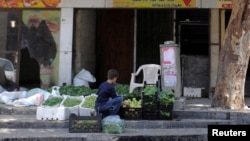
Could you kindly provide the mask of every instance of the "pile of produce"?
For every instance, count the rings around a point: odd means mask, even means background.
[[[136,98],[131,98],[133,99],[127,99],[123,101],[122,107],[125,108],[141,108],[142,104],[142,100],[141,99],[137,100]]]
[[[85,99],[82,105],[82,107],[87,108],[89,108],[94,109],[95,105],[95,103],[97,96],[96,94],[92,94],[90,95],[85,97]]]
[[[45,106],[55,106],[59,104],[63,101],[63,97],[51,97],[53,98],[49,98],[42,104]]]
[[[144,89],[143,90],[145,95],[151,96],[156,94],[154,93],[156,93],[158,89],[156,85],[146,85]]]
[[[131,93],[129,93],[129,85],[125,84],[116,84],[115,86],[115,90],[117,94],[117,95],[121,96],[130,97],[130,98],[138,96],[138,91],[136,91],[136,90]]]
[[[67,107],[72,107],[78,105],[82,102],[82,99],[72,98],[66,98],[64,102],[63,103],[64,106]]]
[[[160,103],[167,106],[168,105],[174,103],[175,99],[174,92],[172,91],[161,91],[158,97],[159,97]]]
[[[75,96],[84,96],[88,95],[92,93],[96,93],[97,91],[97,89],[92,89],[88,87],[84,86],[78,86],[69,85],[65,86],[61,86],[59,90],[60,94],[62,95],[62,94],[66,95]],[[48,88],[47,91],[52,92],[52,87],[50,88]]]

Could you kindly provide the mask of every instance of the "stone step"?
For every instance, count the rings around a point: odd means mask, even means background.
[[[173,111],[173,117],[182,119],[185,118],[193,118],[212,119],[221,119],[226,120],[230,119],[230,111],[222,110],[216,110],[202,109],[204,110],[196,109],[192,109],[190,110],[177,110]],[[26,107],[22,106],[17,107],[13,106],[6,105],[4,104],[0,104],[0,115],[36,115],[36,111],[37,107],[35,106]]]
[[[240,110],[221,110],[212,109],[208,110],[184,110],[174,111],[174,117],[178,119],[191,119],[195,118],[200,119],[208,119],[225,120],[229,120],[233,121],[237,124],[249,124],[250,122],[250,110],[244,110],[246,111]]]
[[[125,128],[130,129],[156,129],[156,128],[160,129],[181,128],[205,128],[210,124],[216,125],[220,124],[224,124],[229,125],[227,124],[232,124],[235,122],[228,120],[221,120],[201,119],[175,119],[171,120],[125,120]],[[0,118],[0,127],[3,128],[35,128],[33,129],[40,128],[51,128],[55,129],[60,128],[68,128],[69,126],[69,121],[67,120],[36,120],[36,119],[35,115],[1,115]]]
[[[125,129],[124,133],[119,134],[97,133],[69,133],[68,130],[63,128],[59,129],[16,129],[0,128],[0,140],[7,141],[29,141],[33,140],[46,141],[69,141],[67,140],[74,141],[142,141],[140,140],[149,141],[163,140],[172,141],[177,141],[175,140],[182,141],[207,141],[207,128],[196,128],[174,129],[145,129],[147,130],[139,129]]]
[[[0,115],[32,115],[36,114],[36,108],[38,107],[34,106],[27,107],[23,106],[11,106],[3,104],[0,104]]]

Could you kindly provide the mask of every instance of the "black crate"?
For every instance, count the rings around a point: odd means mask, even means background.
[[[79,116],[71,115],[69,118],[69,132],[72,133],[98,133],[102,131],[101,126],[101,115],[95,116]]]
[[[172,120],[173,118],[173,104],[167,105],[168,106],[164,105],[161,105],[160,103],[159,110],[159,119],[164,120]],[[167,113],[168,113],[168,115],[164,115]]]
[[[142,108],[123,108],[123,106],[120,110],[121,118],[129,120],[138,120],[142,119]]]
[[[142,105],[143,111],[144,113],[144,111],[147,112],[157,112],[158,110],[158,102],[154,102],[150,101],[152,102],[146,102],[148,103],[143,102],[143,107]]]
[[[146,102],[150,101],[153,102],[151,101],[156,102],[158,101],[158,97],[157,94],[151,95],[145,95],[143,94],[142,100]]]
[[[157,120],[158,118],[159,112],[143,112],[143,119],[146,120]]]

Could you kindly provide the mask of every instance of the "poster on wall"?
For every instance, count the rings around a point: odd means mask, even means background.
[[[139,7],[148,8],[192,8],[196,7],[196,0],[163,0],[113,0],[113,7],[118,7],[135,8],[141,8]]]
[[[217,8],[230,9],[232,8],[232,0],[217,0]]]
[[[162,49],[163,61],[162,59],[163,72],[164,86],[167,87],[175,87],[177,82],[177,75],[176,66],[176,62],[175,58],[176,60],[175,54],[176,48],[174,47],[163,47]]]
[[[0,0],[0,7],[7,8],[51,8],[58,7],[58,6],[61,2],[61,0]]]
[[[56,72],[58,72],[58,57],[57,53],[59,49],[60,23],[60,10],[24,10],[23,13],[23,26],[21,42],[21,50],[28,49],[31,58],[32,58],[36,59],[39,64],[40,72],[40,77],[42,81],[42,87],[47,87],[52,84],[56,83],[58,77]]]

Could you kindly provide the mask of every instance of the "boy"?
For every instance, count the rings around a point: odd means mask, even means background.
[[[123,99],[122,97],[118,96],[117,95],[115,91],[114,84],[116,83],[117,79],[119,76],[118,72],[114,69],[110,69],[107,73],[107,81],[104,82],[99,86],[97,94],[98,96],[95,103],[95,109],[97,112],[102,114],[102,118],[105,118],[106,116],[113,115],[118,115],[120,107],[121,107]]]

